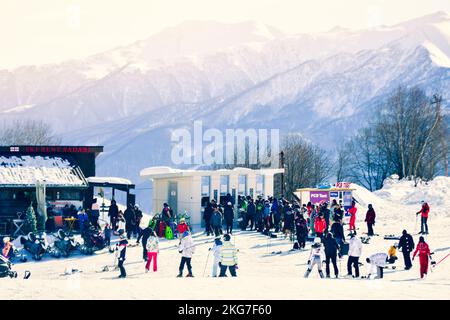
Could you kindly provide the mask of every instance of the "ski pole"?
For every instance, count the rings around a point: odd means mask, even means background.
[[[205,276],[205,274],[209,258],[210,253],[211,251],[211,247],[208,252],[208,253],[204,269],[203,276],[204,278]]]
[[[448,254],[438,262],[434,264],[433,268],[434,267],[435,267],[439,264],[449,256],[450,256],[450,253]]]

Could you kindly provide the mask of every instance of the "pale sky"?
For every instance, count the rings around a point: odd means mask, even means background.
[[[238,22],[252,20],[276,27],[287,33],[293,33],[325,31],[337,26],[355,29],[360,29],[382,24],[389,25],[438,11],[450,12],[450,0],[282,0],[0,0],[0,68],[10,68],[28,64],[39,64],[57,62],[72,58],[77,58],[104,51],[120,45],[125,45],[145,38],[167,27],[176,25],[187,20],[213,20],[223,22]]]

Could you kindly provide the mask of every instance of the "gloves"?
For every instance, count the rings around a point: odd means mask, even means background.
[[[210,251],[213,249],[211,248],[207,249]]]
[[[311,260],[308,260],[307,264],[309,265],[311,262]]]
[[[222,263],[220,262],[218,263],[219,267],[222,267]]]
[[[236,263],[235,268],[236,270],[239,269],[237,264]]]

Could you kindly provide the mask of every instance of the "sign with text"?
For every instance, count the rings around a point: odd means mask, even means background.
[[[326,191],[311,191],[310,194],[310,200],[312,204],[316,204],[321,202],[325,202],[329,201],[329,193]]]
[[[349,182],[337,182],[336,184],[336,188],[350,188],[351,183]]]

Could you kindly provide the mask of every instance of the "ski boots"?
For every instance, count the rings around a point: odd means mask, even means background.
[[[192,273],[190,273],[185,277],[192,277],[193,278],[194,277]]]
[[[182,273],[179,273],[177,276],[177,278],[182,278],[183,274],[182,276]]]
[[[308,278],[309,275],[311,271],[311,269],[309,269],[305,272],[304,277],[304,278]]]

